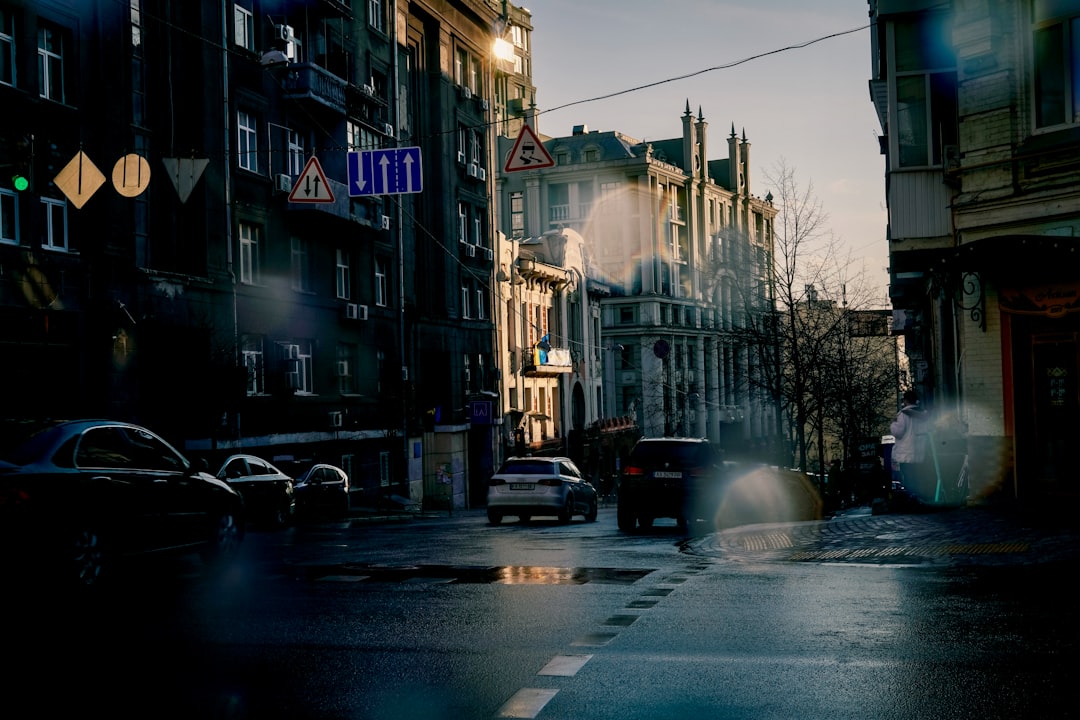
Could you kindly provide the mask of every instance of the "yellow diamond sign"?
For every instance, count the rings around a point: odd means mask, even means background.
[[[106,178],[84,152],[80,151],[54,178],[53,182],[76,208],[80,209],[99,188],[106,182]]]

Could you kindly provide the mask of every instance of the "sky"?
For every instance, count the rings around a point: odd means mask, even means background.
[[[874,294],[874,307],[888,307],[888,286],[884,164],[876,137],[882,133],[867,89],[872,67],[867,0],[619,0],[530,0],[520,3],[532,13],[533,80],[537,88],[538,132],[555,137],[570,135],[575,125],[586,125],[590,131],[617,131],[642,141],[680,137],[687,100],[696,118],[699,110],[709,124],[709,160],[725,158],[731,125],[751,143],[751,193],[762,198],[770,191],[766,176],[782,162],[794,172],[799,189],[811,188],[827,218],[825,225],[851,259],[850,273],[861,273]],[[648,85],[654,86],[603,99],[594,99]]]

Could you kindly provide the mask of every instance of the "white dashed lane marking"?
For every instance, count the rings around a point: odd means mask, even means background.
[[[562,655],[556,656],[543,667],[537,675],[572,677],[593,657],[590,653],[586,655]]]
[[[534,718],[559,691],[554,689],[530,688],[523,688],[515,693],[496,713],[496,717],[503,718]]]

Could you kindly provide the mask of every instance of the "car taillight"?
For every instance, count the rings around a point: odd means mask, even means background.
[[[500,478],[491,478],[489,481],[489,486],[496,486],[505,485],[506,481]]]
[[[623,476],[637,476],[644,475],[645,471],[642,467],[630,465],[623,469]]]
[[[0,508],[15,508],[25,504],[30,501],[30,494],[23,489],[15,487],[8,487],[6,488],[0,488]]]
[[[562,484],[562,480],[558,478],[547,478],[539,480],[537,484],[546,486],[557,487]]]

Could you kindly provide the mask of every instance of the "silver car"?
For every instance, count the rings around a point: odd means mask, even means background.
[[[596,490],[584,477],[572,460],[567,457],[510,457],[490,479],[487,497],[487,515],[491,524],[499,524],[505,515],[515,515],[524,523],[536,516],[556,516],[561,523],[569,523],[574,515],[583,515],[586,522],[597,520],[598,502]]]

